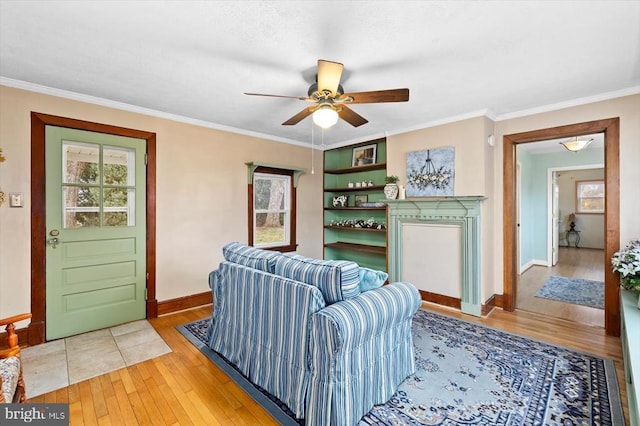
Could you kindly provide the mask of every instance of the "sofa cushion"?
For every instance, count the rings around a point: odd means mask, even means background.
[[[256,248],[237,242],[233,242],[223,246],[223,255],[225,260],[239,264],[266,272],[273,273],[275,269],[275,259],[282,255],[279,252],[260,249]]]
[[[13,356],[4,359],[0,359],[0,377],[1,389],[5,402],[9,403],[13,402],[13,398],[17,387],[20,370],[20,358]]]
[[[363,292],[375,289],[381,287],[388,278],[388,274],[385,272],[364,267],[360,267],[359,270],[360,289],[362,293]]]
[[[361,293],[359,285],[359,268],[356,262],[340,260],[321,260],[309,258],[293,254],[284,254],[276,259],[275,266],[275,274],[291,279],[313,285],[319,288],[327,304],[349,299],[355,297]]]

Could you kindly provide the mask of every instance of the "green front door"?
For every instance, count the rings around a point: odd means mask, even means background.
[[[46,247],[46,339],[51,340],[145,318],[146,260],[146,173],[145,162],[146,140],[50,126],[46,126],[46,234],[45,238]]]

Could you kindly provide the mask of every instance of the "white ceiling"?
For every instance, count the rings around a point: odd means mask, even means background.
[[[314,77],[318,58],[345,63],[344,91],[351,92],[409,87],[411,93],[409,103],[357,104],[351,108],[370,121],[357,129],[342,121],[323,134],[316,127],[315,144],[342,145],[483,114],[498,120],[518,115],[640,92],[640,1],[183,1],[24,1],[0,0],[0,83],[88,101],[286,142],[310,144],[312,123],[309,117],[293,127],[280,124],[308,105],[298,100],[245,96],[245,91],[305,97]]]

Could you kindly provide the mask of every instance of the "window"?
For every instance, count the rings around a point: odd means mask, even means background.
[[[275,249],[282,251],[292,251],[296,250],[295,227],[295,188],[293,184],[293,171],[289,170],[264,167],[258,167],[254,170],[252,182],[249,186],[249,244],[255,247]]]
[[[113,226],[118,227],[135,226],[135,153],[133,149],[81,142],[63,141],[63,181],[62,186],[63,224],[64,228],[100,227]]]
[[[605,197],[605,185],[603,180],[590,180],[588,181],[576,181],[576,213],[585,214],[600,214],[604,213]]]

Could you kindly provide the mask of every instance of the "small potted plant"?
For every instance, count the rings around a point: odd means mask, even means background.
[[[611,260],[613,270],[619,274],[621,287],[638,295],[638,308],[640,308],[640,240],[635,240],[630,242],[622,249],[614,254]]]
[[[386,198],[391,200],[392,199],[396,199],[398,195],[398,191],[399,191],[397,183],[399,179],[398,176],[392,175],[388,175],[390,176],[386,176],[385,181],[386,184],[384,188],[384,193]]]

